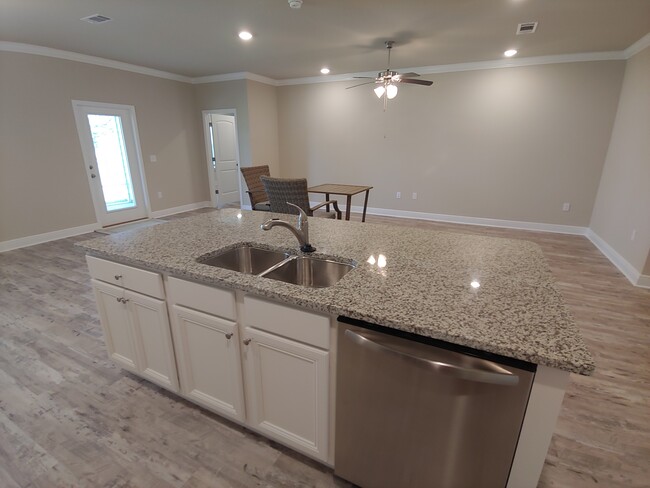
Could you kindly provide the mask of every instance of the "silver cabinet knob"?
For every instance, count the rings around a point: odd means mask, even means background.
[[[242,342],[246,345],[249,345],[251,341],[250,337],[249,339],[246,339]]]
[[[96,178],[96,175],[95,174],[91,174],[91,178]]]
[[[116,299],[117,302],[121,302],[122,298],[118,297]]]
[[[225,334],[226,339],[230,340],[233,336],[233,333],[229,333]]]
[[[122,278],[122,275],[116,275],[114,276],[115,280],[118,280]]]

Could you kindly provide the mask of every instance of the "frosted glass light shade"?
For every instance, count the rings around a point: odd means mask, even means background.
[[[386,87],[387,99],[392,99],[396,97],[397,96],[398,88],[396,85],[390,84]]]
[[[385,89],[383,85],[380,85],[374,89],[374,91],[377,97],[380,98],[382,97],[385,91]]]

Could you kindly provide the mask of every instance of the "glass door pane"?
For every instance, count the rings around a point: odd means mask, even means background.
[[[122,125],[121,116],[88,114],[88,119],[106,208],[107,212],[137,207],[129,166]]]

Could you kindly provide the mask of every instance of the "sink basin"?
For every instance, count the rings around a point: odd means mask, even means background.
[[[240,272],[242,273],[258,275],[288,258],[290,254],[280,251],[275,251],[246,245],[242,245],[231,249],[211,257],[197,259],[199,263]]]
[[[355,268],[353,265],[324,259],[315,258],[304,256],[300,256],[291,259],[262,275],[267,278],[303,286],[315,288],[322,288],[334,285],[350,271]]]

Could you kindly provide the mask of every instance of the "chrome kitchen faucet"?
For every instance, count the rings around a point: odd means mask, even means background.
[[[281,220],[278,218],[269,219],[260,226],[262,230],[267,231],[276,226],[284,227],[290,230],[295,235],[299,242],[301,252],[310,253],[316,250],[309,242],[309,236],[308,215],[303,209],[296,205],[286,202],[289,205],[296,208],[299,212],[297,227],[293,226],[291,223]]]

